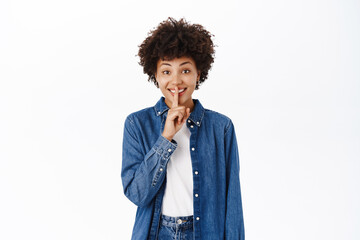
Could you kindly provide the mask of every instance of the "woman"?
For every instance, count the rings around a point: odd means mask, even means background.
[[[190,24],[183,19],[177,21],[173,18],[169,18],[152,31],[139,47],[140,64],[149,78],[161,91],[163,95],[154,106],[130,114],[125,120],[123,146],[122,170],[121,175],[125,195],[138,207],[131,239],[217,239],[244,240],[244,227],[240,185],[238,148],[233,123],[229,118],[219,113],[203,108],[199,100],[192,98],[192,93],[206,80],[214,58],[214,47],[210,33],[199,24]]]

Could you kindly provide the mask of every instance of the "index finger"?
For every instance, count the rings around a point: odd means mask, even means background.
[[[178,107],[178,95],[179,93],[178,88],[179,87],[175,86],[175,91],[172,104],[172,108],[177,107]]]

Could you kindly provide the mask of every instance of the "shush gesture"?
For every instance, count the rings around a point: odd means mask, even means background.
[[[190,115],[190,108],[186,108],[185,106],[179,106],[179,91],[177,86],[175,86],[175,92],[174,94],[171,108],[168,111],[167,117],[162,135],[170,141],[172,140],[175,134],[179,131]]]

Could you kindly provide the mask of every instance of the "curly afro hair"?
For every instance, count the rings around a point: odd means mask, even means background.
[[[186,57],[190,57],[195,61],[197,69],[201,72],[199,81],[195,89],[198,89],[200,84],[206,80],[208,76],[208,72],[211,68],[211,66],[214,61],[214,53],[215,55],[214,45],[211,38],[214,35],[204,29],[204,27],[198,24],[190,24],[183,19],[183,18],[178,21],[170,17],[168,19],[160,23],[157,28],[149,32],[148,36],[139,47],[138,56],[141,58],[139,63],[143,68],[144,73],[149,76],[148,81],[153,82],[158,87],[159,87],[154,75],[157,69],[157,63],[159,59],[165,60],[171,60],[175,58]]]

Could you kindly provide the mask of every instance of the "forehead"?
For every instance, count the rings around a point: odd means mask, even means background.
[[[185,65],[191,65],[195,67],[196,67],[195,61],[190,57],[183,56],[183,57],[178,58],[174,58],[170,60],[165,58],[166,59],[159,59],[157,63],[157,68],[162,67],[160,66],[164,66],[179,67]]]

